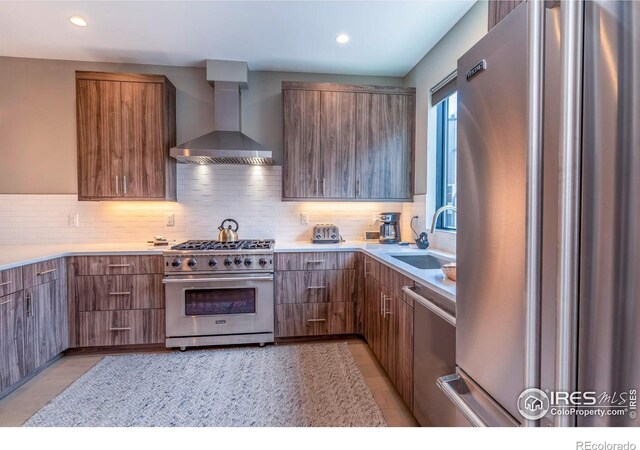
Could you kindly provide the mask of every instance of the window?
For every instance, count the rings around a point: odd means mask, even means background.
[[[457,191],[456,187],[457,167],[457,93],[455,92],[442,100],[437,106],[437,121],[438,125],[437,138],[436,209],[446,205],[456,205],[456,199]],[[440,215],[437,224],[437,229],[456,231],[456,213],[449,210]]]

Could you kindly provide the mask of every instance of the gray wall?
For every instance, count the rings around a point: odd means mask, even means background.
[[[436,133],[429,130],[435,130],[436,122],[436,114],[429,114],[431,109],[430,98],[430,89],[456,69],[458,59],[487,33],[488,13],[488,6],[486,1],[482,0],[476,3],[467,13],[423,58],[405,77],[405,86],[416,88],[416,155],[415,166],[416,170],[415,187],[415,194],[427,194],[430,198],[435,198],[435,180],[428,176],[429,168],[435,167],[435,152],[430,152],[436,145]]]
[[[177,141],[182,142],[213,130],[213,89],[206,81],[204,68],[64,61],[0,57],[0,169],[0,194],[64,194],[77,193],[75,93],[75,70],[84,70],[165,74],[177,88]],[[329,75],[305,73],[251,72],[249,79],[249,89],[243,92],[242,101],[243,109],[242,120],[244,132],[273,150],[276,164],[282,163],[282,141],[281,80],[377,84],[402,86],[403,78]]]

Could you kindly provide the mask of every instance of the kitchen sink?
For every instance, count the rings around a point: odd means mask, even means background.
[[[396,259],[419,269],[440,269],[442,265],[450,261],[443,258],[440,258],[430,254],[423,255],[390,255]]]

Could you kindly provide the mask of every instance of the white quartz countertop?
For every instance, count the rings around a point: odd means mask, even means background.
[[[376,242],[358,241],[349,241],[333,244],[315,244],[308,242],[295,241],[293,242],[276,242],[275,253],[294,252],[321,252],[350,251],[361,251],[370,256],[400,272],[418,283],[431,289],[451,300],[455,301],[456,295],[456,283],[448,279],[440,269],[418,269],[393,257],[393,255],[413,255],[432,254],[453,261],[456,255],[432,249],[423,250],[419,249],[413,244],[406,246],[395,244],[380,244]]]
[[[118,243],[116,244],[69,244],[21,245],[0,245],[0,270],[3,270],[66,256],[97,255],[117,255],[128,254],[132,255],[153,254],[161,254],[166,247],[155,247],[152,245],[144,243]]]
[[[431,254],[454,260],[455,255],[434,250],[420,250],[415,245],[405,246],[394,244],[383,244],[361,241],[348,241],[337,244],[315,244],[308,242],[296,241],[292,242],[276,242],[275,253],[294,252],[314,252],[361,251],[400,272],[406,276],[450,299],[455,301],[456,291],[456,283],[447,279],[440,269],[418,269],[395,258],[391,255]],[[146,243],[117,243],[115,244],[62,244],[40,245],[0,245],[0,270],[4,270],[56,258],[68,256],[95,255],[127,255],[160,254],[169,247],[155,247]]]

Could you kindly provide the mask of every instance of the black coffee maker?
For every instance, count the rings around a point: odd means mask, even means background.
[[[391,244],[400,242],[401,238],[400,227],[400,217],[401,213],[397,212],[383,212],[379,214],[379,221],[381,221],[379,242],[385,244]]]

